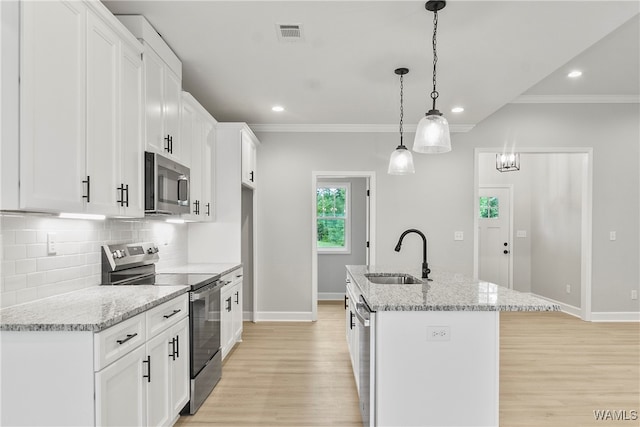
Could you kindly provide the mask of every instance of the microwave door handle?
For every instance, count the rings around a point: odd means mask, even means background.
[[[177,183],[178,187],[178,202],[188,202],[189,186],[187,177],[183,175],[181,175],[178,179]],[[181,189],[183,189],[186,194],[182,195]]]

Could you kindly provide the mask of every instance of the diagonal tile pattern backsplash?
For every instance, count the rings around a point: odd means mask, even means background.
[[[146,241],[156,242],[160,250],[160,260],[157,267],[169,267],[187,262],[187,226],[183,224],[170,224],[160,220],[137,220],[113,219],[101,221],[62,219],[50,216],[2,213],[0,217],[0,258],[2,262],[0,269],[0,307],[5,307],[100,284],[101,266],[101,245],[106,244]],[[56,255],[47,255],[47,233],[55,233],[56,247]]]

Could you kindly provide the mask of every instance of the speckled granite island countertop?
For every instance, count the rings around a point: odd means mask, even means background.
[[[422,279],[420,268],[385,266],[347,265],[346,267],[370,307],[374,311],[560,311],[560,306],[530,295],[503,287],[489,282],[475,281],[460,273],[451,273],[433,269],[429,276],[432,281],[427,282]],[[367,279],[368,274],[389,275],[408,274],[424,282],[420,284],[376,284]]]
[[[140,285],[136,286],[96,286],[19,305],[10,307],[0,310],[0,331],[92,331],[97,332],[107,328],[187,292],[189,286],[165,286]]]

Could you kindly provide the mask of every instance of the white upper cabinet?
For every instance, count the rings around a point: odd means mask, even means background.
[[[84,210],[86,190],[85,155],[85,129],[86,21],[87,11],[84,3],[55,1],[39,2],[24,1],[22,5],[20,91],[20,193],[19,208],[24,209],[79,212]],[[51,41],[55,33],[55,44]]]
[[[182,153],[181,122],[181,99],[182,65],[180,61],[145,18],[140,15],[121,15],[117,17],[144,45],[143,63],[145,82],[144,94],[145,110],[145,138],[146,150],[163,155],[186,166],[190,166]]]
[[[144,143],[142,138],[143,132],[143,116],[142,61],[139,50],[123,44],[122,48],[120,66],[120,135],[120,179],[118,183],[118,197],[121,214],[127,216],[144,217]]]
[[[19,169],[14,174],[20,181],[19,209],[56,212],[88,212],[109,215],[142,216],[142,153],[134,154],[133,150],[141,150],[141,58],[142,46],[100,2],[52,1],[43,2],[22,2],[20,53],[21,57],[19,102],[20,112]],[[140,209],[126,208],[127,197],[131,206],[139,203]],[[55,43],[51,43],[51,34],[56,34]]]
[[[182,97],[181,134],[185,149],[183,153],[190,166],[190,189],[191,213],[185,217],[190,220],[203,222],[214,220],[214,216],[213,167],[214,144],[215,138],[214,128],[216,121],[198,102],[195,98],[186,92],[182,92]]]
[[[86,131],[87,135],[86,146],[86,173],[90,192],[87,205],[88,212],[114,215],[118,213],[117,192],[119,173],[118,143],[120,138],[117,131],[119,107],[118,103],[119,57],[119,38],[112,29],[91,11],[87,13],[87,76]]]
[[[249,187],[254,188],[256,187],[256,150],[258,142],[253,136],[253,135],[243,130],[241,133],[242,147],[242,184]]]

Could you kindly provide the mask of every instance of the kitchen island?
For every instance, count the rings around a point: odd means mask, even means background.
[[[504,311],[559,311],[560,307],[539,298],[483,281],[475,281],[462,274],[436,271],[430,275],[431,281],[422,280],[420,268],[381,266],[347,266],[347,314],[346,331],[360,397],[364,424],[384,426],[398,425],[445,426],[497,426],[499,422],[499,312]],[[406,277],[418,283],[384,283],[384,276]]]

